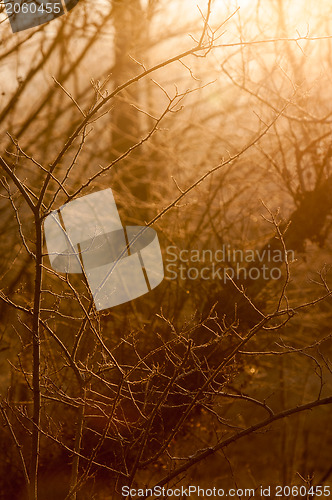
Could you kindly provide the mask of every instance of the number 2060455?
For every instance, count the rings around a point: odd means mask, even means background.
[[[7,15],[13,14],[17,14],[21,12],[24,13],[32,13],[32,14],[40,12],[53,13],[60,13],[61,10],[60,3],[49,3],[39,4],[32,2],[19,4],[17,1],[12,3],[7,3],[6,5]]]
[[[327,497],[331,496],[331,486],[312,486],[309,488],[303,485],[304,486],[276,486],[275,493],[276,497],[305,497],[309,496],[322,497],[320,496]]]

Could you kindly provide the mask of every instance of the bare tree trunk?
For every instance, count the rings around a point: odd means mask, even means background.
[[[36,245],[35,283],[33,317],[32,336],[33,346],[33,381],[32,385],[33,391],[33,420],[31,455],[30,478],[30,500],[37,500],[38,496],[38,467],[39,455],[40,433],[39,427],[40,425],[41,400],[40,387],[40,311],[41,297],[42,275],[42,249],[43,239],[42,226],[39,209],[40,208],[36,208],[35,217]]]
[[[137,74],[142,68],[131,58],[141,58],[137,47],[142,46],[145,38],[145,27],[144,11],[139,0],[113,0],[113,17],[115,34],[114,39],[114,45],[115,61],[113,75],[114,86],[117,87]],[[131,86],[116,99],[114,109],[112,113],[112,157],[115,158],[132,147],[140,138],[142,132],[141,119],[142,115],[131,105],[140,101],[140,94],[143,90],[139,83]],[[125,185],[132,195],[140,200],[144,200],[148,197],[147,166],[140,150],[133,154],[118,166],[118,182],[120,186]]]

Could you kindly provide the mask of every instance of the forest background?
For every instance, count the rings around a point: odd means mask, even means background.
[[[122,499],[121,488],[184,485],[259,490],[260,485],[305,487],[303,498],[315,498],[316,486],[332,486],[331,377],[331,211],[332,207],[331,76],[332,7],[329,2],[277,0],[256,1],[161,0],[82,0],[69,14],[40,27],[13,34],[2,5],[0,59],[1,194],[0,391],[0,499]],[[149,225],[157,231],[164,258],[165,279],[156,289],[132,302],[97,312],[83,275],[60,274],[51,269],[45,245],[43,223],[47,214],[75,198],[111,187],[124,225]],[[209,250],[212,255],[225,248],[256,253],[252,262],[227,257],[218,265],[231,277],[202,279],[202,270],[214,262],[181,260],[181,255]],[[246,267],[247,275],[231,276],[237,264]],[[171,247],[173,270],[183,266],[183,275],[169,273]],[[277,250],[284,257],[276,263],[268,255]],[[297,490],[285,492],[282,498],[298,498]],[[252,271],[265,265],[269,276]]]

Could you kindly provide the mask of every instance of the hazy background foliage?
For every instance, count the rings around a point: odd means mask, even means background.
[[[41,386],[39,486],[39,499],[86,498],[120,498],[121,484],[152,486],[187,461],[188,469],[176,478],[182,484],[223,487],[256,488],[261,484],[332,484],[330,405],[294,415],[239,440],[189,468],[191,456],[267,418],[270,406],[275,413],[331,395],[331,301],[329,297],[311,307],[298,307],[329,294],[331,242],[332,179],[331,174],[331,7],[328,2],[274,0],[251,2],[213,1],[204,38],[205,48],[181,58],[177,55],[195,47],[202,34],[208,1],[119,0],[93,2],[82,0],[68,15],[44,26],[13,35],[2,12],[0,57],[1,91],[1,154],[11,170],[3,172],[1,198],[1,342],[0,387],[2,416],[0,474],[0,498],[26,498],[22,461],[31,467],[32,409],[36,404],[31,375],[37,368]],[[130,303],[97,313],[92,306],[90,293],[81,276],[61,276],[50,269],[48,258],[44,256],[39,292],[36,287],[36,260],[27,251],[38,253],[37,223],[68,200],[109,187],[113,190],[124,225],[147,223],[172,204],[154,223],[164,255],[165,279],[154,291]],[[282,280],[245,280],[242,284],[251,302],[231,283],[218,280],[171,280],[167,268],[167,247],[216,251],[226,245],[237,249],[262,251],[268,246],[282,250],[284,245],[295,253],[295,261],[281,264]],[[37,340],[31,318],[37,318],[41,353],[40,365],[33,354],[32,339]],[[28,207],[21,190],[42,203],[38,214]],[[141,73],[136,81],[109,97],[118,87]],[[256,327],[255,334],[241,347],[240,342]],[[159,69],[145,75],[145,70],[162,63]],[[36,317],[36,292],[42,303]],[[218,365],[222,369],[205,385]],[[72,457],[79,457],[76,473]],[[20,180],[20,188],[14,183],[13,174]],[[234,348],[234,356],[222,365]]]

